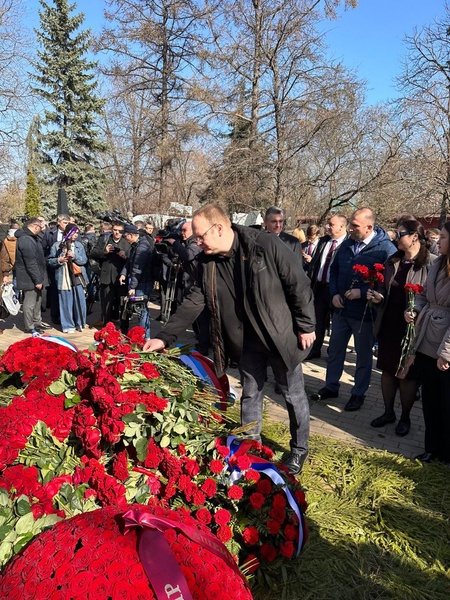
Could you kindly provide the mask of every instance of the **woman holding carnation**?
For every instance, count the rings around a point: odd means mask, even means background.
[[[412,323],[417,317],[415,346],[416,350],[416,363],[421,374],[423,411],[425,423],[425,452],[415,457],[425,463],[435,459],[450,463],[450,300],[450,222],[446,222],[441,231],[438,246],[440,256],[430,268],[424,291],[415,298],[414,314],[405,310],[405,320]]]
[[[380,305],[375,325],[375,333],[378,339],[378,354],[377,367],[382,371],[381,380],[381,387],[385,408],[385,412],[371,422],[371,426],[378,428],[397,421],[393,405],[399,389],[402,411],[401,416],[395,430],[397,435],[404,436],[408,434],[410,429],[410,412],[416,397],[419,381],[418,369],[413,365],[402,379],[397,376],[401,355],[402,342],[407,328],[403,315],[407,305],[408,295],[405,289],[405,284],[412,284],[413,289],[418,290],[424,285],[430,265],[436,257],[428,251],[423,226],[417,220],[407,220],[399,224],[396,235],[398,251],[386,261],[384,285],[376,291],[370,289],[367,293],[368,300]]]
[[[48,265],[55,269],[55,276],[58,292],[62,328],[64,333],[74,333],[76,328],[80,332],[86,327],[86,302],[83,284],[87,281],[87,275],[84,266],[88,261],[83,244],[78,240],[79,228],[70,222],[65,229],[63,241],[53,243],[48,259]]]

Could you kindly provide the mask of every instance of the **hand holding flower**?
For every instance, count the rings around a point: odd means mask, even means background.
[[[361,297],[361,290],[358,288],[353,288],[348,290],[347,290],[344,295],[347,300],[353,300],[360,299]]]

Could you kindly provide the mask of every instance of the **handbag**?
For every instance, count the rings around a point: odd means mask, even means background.
[[[9,316],[9,314],[15,317],[18,313],[20,308],[20,304],[15,293],[12,282],[6,284],[2,284],[1,288],[2,294],[2,305],[6,310]]]
[[[72,264],[72,271],[75,276],[77,276],[81,275],[82,271],[81,267],[75,263],[73,261]]]

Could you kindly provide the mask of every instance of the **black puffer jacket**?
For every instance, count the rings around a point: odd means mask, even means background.
[[[251,287],[259,323],[263,326],[267,335],[277,349],[289,369],[295,367],[305,355],[305,351],[300,351],[297,334],[313,332],[315,328],[315,318],[312,293],[309,280],[304,272],[298,259],[288,247],[275,235],[247,227],[232,225],[238,237],[244,260],[248,261],[248,279],[245,284]],[[197,281],[175,314],[171,317],[164,330],[156,336],[169,346],[190,325],[201,312],[206,304],[210,312],[211,334],[216,369],[219,376],[224,373],[228,360],[239,360],[243,345],[243,326],[231,306],[224,306],[217,294],[216,277],[216,266],[217,256],[202,253],[197,256],[199,264]]]
[[[129,256],[120,274],[127,276],[128,289],[135,289],[147,284],[151,284],[152,280],[152,267],[153,249],[147,236],[144,235],[139,237],[136,243],[132,244]]]
[[[17,239],[16,252],[16,260],[15,264],[17,285],[18,289],[22,291],[34,290],[35,286],[44,282],[44,275],[46,268],[46,262],[44,254],[44,250],[39,236],[34,234],[29,228],[25,227],[16,231],[15,235]]]

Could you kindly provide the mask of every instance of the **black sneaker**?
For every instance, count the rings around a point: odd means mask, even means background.
[[[40,322],[42,323],[37,324],[35,328],[41,330],[47,330],[52,329],[52,326],[44,322]]]
[[[303,466],[307,456],[307,453],[302,454],[290,452],[286,459],[283,463],[286,467],[291,475],[297,475],[301,473]]]

